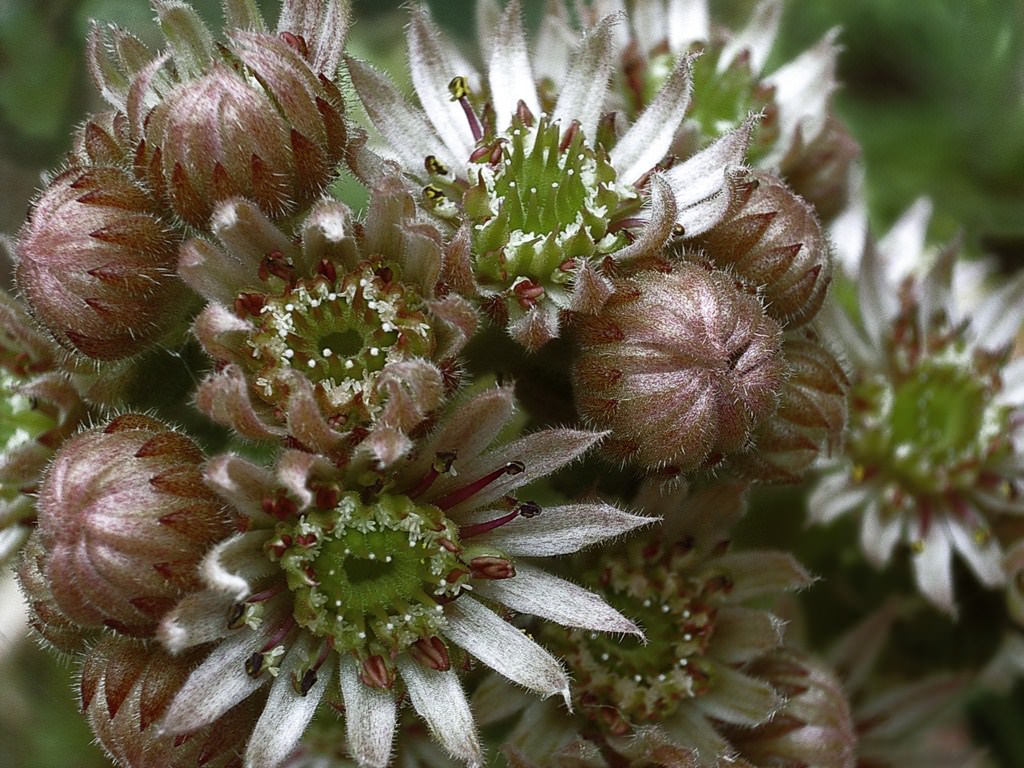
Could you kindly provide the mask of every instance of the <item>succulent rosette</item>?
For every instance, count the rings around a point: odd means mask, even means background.
[[[334,178],[347,141],[337,74],[348,22],[348,4],[334,0],[295,0],[284,5],[275,35],[271,33],[251,2],[225,2],[228,41],[218,45],[194,8],[179,0],[153,0],[153,7],[168,44],[168,51],[154,55],[136,37],[116,27],[92,29],[89,50],[90,71],[101,93],[109,104],[128,117],[136,174],[185,223],[204,230],[217,203],[242,194],[272,217],[283,217],[315,201]]]
[[[781,0],[761,0],[753,9],[744,28],[733,30],[716,23],[706,0],[598,0],[586,6],[582,21],[591,27],[606,14],[627,9],[629,22],[618,27],[621,56],[616,65],[612,105],[632,115],[645,109],[680,58],[699,53],[693,64],[693,80],[696,99],[676,140],[680,146],[703,146],[741,123],[750,111],[763,111],[763,118],[756,128],[750,148],[751,163],[780,174],[827,219],[841,212],[846,200],[848,179],[860,149],[832,108],[832,96],[839,84],[835,78],[838,29],[829,30],[815,45],[772,71],[766,66],[775,46],[784,4]],[[542,28],[537,65],[548,83],[556,81],[569,56],[572,24],[564,3],[550,3]]]
[[[340,456],[358,445],[381,461],[392,461],[412,446],[407,434],[442,404],[458,380],[457,354],[476,328],[477,318],[473,304],[458,295],[438,296],[435,292],[447,246],[435,228],[423,220],[406,188],[394,177],[384,177],[373,186],[367,220],[359,223],[344,204],[326,200],[314,206],[299,228],[300,241],[296,243],[244,199],[227,201],[218,208],[211,225],[220,244],[197,238],[184,245],[179,269],[187,282],[210,302],[195,322],[195,334],[221,367],[198,386],[196,401],[205,413],[250,439],[279,441],[288,436],[310,450]]]
[[[959,554],[984,586],[995,587],[1005,583],[1002,547],[991,531],[1000,520],[1015,520],[1024,510],[1021,459],[1022,364],[1009,356],[1024,318],[1024,279],[1013,279],[982,298],[960,296],[953,281],[957,243],[938,252],[922,251],[928,219],[928,206],[916,206],[896,228],[901,237],[866,242],[856,287],[860,312],[850,317],[836,304],[823,313],[823,327],[838,340],[852,365],[849,426],[844,453],[822,464],[822,476],[807,504],[813,521],[827,522],[849,513],[860,517],[862,550],[878,568],[888,563],[898,543],[909,545],[917,587],[936,607],[955,614],[952,556]]]
[[[529,56],[518,1],[512,0],[503,12],[493,14],[493,27],[480,42],[488,68],[479,74],[433,24],[425,10],[414,10],[407,34],[409,62],[419,107],[409,104],[387,77],[359,60],[348,59],[353,84],[373,125],[386,146],[380,152],[396,160],[409,180],[421,188],[428,208],[454,228],[465,247],[461,257],[446,264],[446,277],[455,289],[476,298],[515,339],[532,351],[560,334],[561,312],[594,313],[612,291],[604,271],[622,268],[644,256],[656,255],[674,237],[690,238],[710,229],[732,209],[753,121],[753,117],[700,152],[675,165],[669,151],[691,100],[690,58],[680,57],[647,108],[626,128],[604,110],[615,57],[617,16],[605,16],[575,44],[571,66],[559,77],[553,94],[538,88],[538,69]],[[371,177],[376,169],[364,153],[353,153],[357,172]]]
[[[724,734],[732,727],[742,731],[771,722],[785,704],[785,695],[755,671],[755,660],[776,649],[782,643],[784,621],[755,604],[759,600],[808,586],[813,579],[788,553],[768,551],[729,551],[729,530],[744,509],[744,484],[731,482],[708,487],[687,499],[683,510],[675,510],[661,535],[636,539],[577,570],[611,605],[637,618],[647,635],[647,643],[547,625],[538,634],[563,656],[574,675],[573,691],[580,703],[580,716],[589,720],[590,729],[576,722],[539,715],[541,705],[531,705],[509,738],[505,748],[538,765],[575,765],[580,754],[614,754],[613,759],[583,764],[614,765],[617,758],[636,765],[719,766],[739,757],[739,751]],[[675,506],[670,495],[647,508]]]
[[[71,382],[58,368],[59,350],[34,326],[22,307],[4,292],[0,290],[0,565],[8,560],[31,533],[36,514],[32,496],[41,474],[56,448],[74,431],[85,414],[86,408]]]
[[[368,464],[349,467],[347,473],[311,454],[286,450],[272,471],[230,454],[215,458],[207,466],[206,481],[249,522],[246,531],[219,544],[201,566],[207,589],[184,598],[162,621],[158,637],[174,654],[211,641],[218,643],[183,685],[162,720],[165,731],[184,734],[211,722],[267,684],[268,700],[248,742],[244,763],[249,767],[278,765],[292,752],[328,689],[341,692],[350,751],[361,765],[386,766],[392,750],[398,694],[407,695],[437,741],[461,762],[479,766],[483,758],[472,716],[456,670],[471,656],[540,696],[569,695],[569,679],[558,660],[503,616],[516,611],[593,631],[639,634],[637,627],[591,592],[547,573],[528,559],[568,553],[651,522],[600,502],[544,506],[512,496],[520,488],[573,461],[602,437],[599,433],[551,428],[504,444],[497,438],[515,411],[509,389],[489,389],[456,406],[407,458],[374,472]]]

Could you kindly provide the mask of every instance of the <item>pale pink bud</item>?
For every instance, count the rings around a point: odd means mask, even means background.
[[[832,273],[831,254],[814,210],[774,175],[756,170],[742,192],[745,198],[734,215],[694,241],[717,266],[731,268],[742,280],[763,291],[766,314],[783,324],[792,327],[808,322],[818,311],[825,297]]]
[[[136,170],[188,224],[207,230],[213,210],[219,202],[239,196],[252,200],[268,215],[279,218],[315,201],[334,177],[345,150],[346,138],[341,94],[331,80],[314,72],[303,56],[282,38],[260,33],[235,30],[227,49],[237,62],[214,62],[202,76],[179,83],[146,117],[143,138],[136,156]]]
[[[726,735],[744,758],[756,766],[774,766],[778,768],[853,768],[857,763],[857,737],[846,694],[833,672],[821,662],[803,653],[790,649],[780,649],[760,658],[745,669],[748,674],[767,681],[786,698],[786,703],[771,721],[751,728],[726,728]]]
[[[795,192],[813,205],[822,219],[828,221],[840,213],[847,204],[851,168],[860,155],[860,147],[843,122],[831,112],[821,134],[809,145],[801,147],[802,151],[782,160],[781,171]]]
[[[83,432],[65,443],[55,457],[40,487],[38,503],[38,531],[46,553],[45,571],[57,605],[70,620],[86,627],[108,626],[128,634],[148,635],[181,594],[200,587],[197,565],[209,546],[230,533],[218,498],[202,484],[202,453],[192,440],[147,415],[124,414],[103,428]]]
[[[797,483],[825,449],[831,450],[837,445],[846,422],[849,381],[834,357],[810,331],[787,335],[783,348],[789,375],[781,390],[779,404],[775,413],[754,431],[752,448],[730,458],[729,469],[745,477],[766,482]]]
[[[263,696],[251,696],[214,722],[185,736],[161,732],[159,721],[192,670],[205,656],[201,648],[173,657],[155,643],[108,635],[89,650],[85,657],[79,684],[81,708],[100,744],[113,761],[124,768],[169,768],[199,766],[206,768],[236,768],[241,765],[241,753],[263,706]]]
[[[766,315],[758,298],[738,288],[732,276],[701,264],[683,263],[673,273],[647,272],[616,283],[615,293],[598,315],[579,320],[577,338],[582,351],[574,367],[575,396],[581,413],[594,426],[613,431],[602,447],[615,459],[639,463],[648,468],[670,468],[687,471],[716,464],[724,455],[745,448],[752,430],[774,411],[785,372],[781,351],[782,333],[777,323]]]
[[[187,289],[174,273],[180,237],[160,217],[152,199],[125,170],[114,167],[73,167],[56,177],[38,201],[19,235],[16,280],[36,319],[47,328],[59,343],[95,359],[110,360],[125,358],[143,350],[165,335],[182,312]]]

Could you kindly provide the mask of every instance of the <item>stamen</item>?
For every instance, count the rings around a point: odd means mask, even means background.
[[[452,96],[452,101],[458,101],[462,107],[465,114],[475,141],[479,141],[483,136],[482,128],[479,120],[468,98],[470,93],[466,78],[462,76],[457,76],[449,82],[449,90]]]
[[[414,499],[426,492],[437,478],[442,474],[447,474],[450,470],[457,456],[456,451],[447,451],[436,454],[430,469],[415,487],[413,490],[406,494],[410,499]]]
[[[380,655],[374,655],[363,661],[360,674],[360,678],[365,685],[372,688],[385,689],[389,689],[393,686],[395,679],[395,671],[391,669]]]
[[[542,510],[540,506],[534,502],[523,502],[510,512],[492,520],[461,527],[459,531],[460,539],[465,539],[474,537],[498,528],[510,522],[521,515],[525,518],[532,518],[539,514]]]
[[[525,470],[525,464],[520,461],[512,461],[469,484],[448,494],[434,504],[442,510],[446,511],[472,496],[492,483],[505,475],[518,475]]]
[[[429,638],[417,640],[409,649],[410,655],[422,665],[438,671],[448,671],[451,667],[450,658],[444,642],[436,635]]]

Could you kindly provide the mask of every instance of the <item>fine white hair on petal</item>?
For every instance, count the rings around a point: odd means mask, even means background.
[[[450,622],[444,633],[456,644],[507,678],[546,697],[555,694],[562,694],[567,706],[571,706],[568,678],[557,659],[517,628],[469,596],[464,595],[446,607],[445,614]]]
[[[668,0],[667,14],[668,18],[668,27],[667,32],[670,51],[679,52],[688,48],[695,41],[708,41],[710,37],[710,21],[707,0]]]
[[[510,125],[518,103],[521,99],[534,115],[541,115],[541,110],[531,66],[521,15],[520,0],[510,0],[488,44],[491,53],[488,69],[489,87],[495,112],[497,130],[502,131]]]
[[[883,516],[880,500],[873,496],[864,509],[860,532],[861,547],[870,563],[877,568],[884,566],[890,559],[894,548],[903,533],[904,521],[903,516],[888,514]]]
[[[176,695],[161,722],[162,730],[171,733],[186,733],[211,723],[254,692],[266,682],[266,676],[253,678],[245,671],[245,662],[264,643],[264,636],[244,627],[214,648],[206,659],[190,675]]]
[[[669,149],[689,106],[692,86],[691,73],[692,56],[683,56],[677,61],[673,70],[653,100],[612,149],[609,157],[621,180],[628,183],[634,182],[664,158]]]
[[[262,500],[276,488],[276,481],[272,474],[265,468],[233,454],[224,454],[210,459],[205,465],[204,482],[233,507],[257,523],[270,523],[271,519],[262,509]]]
[[[264,555],[263,545],[273,534],[273,530],[258,529],[238,534],[218,544],[209,551],[201,563],[200,570],[204,582],[213,590],[232,595],[235,600],[242,600],[252,593],[252,584],[261,578],[275,573],[278,567]]]
[[[955,549],[964,559],[981,582],[989,588],[999,587],[1006,582],[1006,573],[1003,566],[1003,552],[995,536],[987,535],[980,541],[976,537],[976,532],[967,529],[968,522],[946,516],[939,522],[947,528],[949,537]]]
[[[369,687],[360,680],[355,662],[350,657],[342,657],[339,666],[340,689],[345,705],[346,729],[350,751],[359,764],[377,768],[385,768],[390,760],[396,724],[397,708],[395,697],[392,692]]]
[[[615,633],[633,634],[643,638],[643,634],[637,625],[610,606],[599,596],[566,580],[548,573],[542,569],[522,561],[516,561],[516,574],[513,578],[480,582],[475,585],[475,593],[511,608],[518,612],[534,615],[562,625]]]
[[[314,650],[312,639],[304,637],[292,645],[283,659],[280,670],[271,687],[266,704],[254,728],[246,749],[245,762],[246,768],[277,768],[294,751],[323,696],[329,681],[333,676],[334,654],[330,655],[318,672],[315,682],[304,696],[295,691],[293,679],[301,677],[302,672]]]
[[[439,671],[426,668],[414,661],[405,654],[401,654],[395,661],[416,712],[424,719],[435,739],[456,758],[467,763],[473,768],[483,765],[483,757],[469,705],[457,676],[453,670]]]
[[[410,71],[415,91],[423,108],[451,155],[457,158],[467,159],[476,143],[461,104],[451,100],[448,85],[454,76],[470,77],[471,72],[465,69],[465,62],[455,60],[451,50],[444,45],[443,36],[431,19],[426,8],[415,8],[412,13],[412,19],[407,31],[407,41]]]
[[[621,17],[611,16],[601,20],[597,26],[588,32],[573,58],[573,63],[561,88],[553,113],[553,120],[562,124],[564,131],[574,119],[578,121],[585,136],[592,142],[594,137],[607,91],[614,58],[613,28],[622,21]]]
[[[726,70],[738,56],[745,52],[749,55],[751,73],[760,74],[775,42],[782,14],[782,0],[762,0],[755,9],[743,30],[733,36],[725,45],[718,60],[717,69],[720,73]]]
[[[480,541],[504,551],[507,555],[543,557],[573,553],[592,545],[621,535],[640,527],[658,522],[659,518],[632,514],[605,503],[582,503],[553,507],[545,507],[539,515],[529,518],[519,517],[481,536]]]
[[[222,638],[229,632],[226,617],[232,605],[236,602],[234,596],[216,591],[205,590],[187,595],[161,620],[157,630],[157,638],[170,653],[178,653],[187,648]]]
[[[858,290],[862,321],[869,341],[873,349],[882,349],[892,322],[899,312],[899,297],[888,280],[882,254],[869,241],[863,255]]]
[[[978,346],[991,350],[998,350],[1012,343],[1020,332],[1024,316],[1024,274],[1018,274],[995,292],[974,309],[970,330]]]
[[[881,257],[890,283],[895,286],[908,276],[921,271],[929,265],[922,263],[922,257],[926,249],[926,238],[928,226],[933,210],[933,205],[930,199],[923,197],[917,199],[900,217],[877,243],[877,250]]]
[[[922,535],[912,559],[915,580],[922,594],[926,597],[937,607],[955,617],[957,613],[953,595],[951,544],[944,526],[937,525],[933,519],[926,532]]]

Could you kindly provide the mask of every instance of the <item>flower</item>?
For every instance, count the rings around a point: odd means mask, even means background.
[[[365,222],[356,222],[347,206],[327,199],[315,205],[300,226],[300,246],[245,200],[229,200],[217,208],[211,226],[222,247],[194,238],[183,247],[179,270],[187,282],[210,302],[195,321],[195,334],[221,366],[198,387],[196,401],[201,410],[249,439],[268,440],[290,439],[312,451],[339,456],[349,453],[357,443],[381,461],[392,461],[412,446],[407,434],[439,407],[458,382],[457,355],[478,324],[474,307],[460,295],[435,296],[435,288],[447,248],[435,228],[423,221],[410,196],[396,176],[375,181]]]
[[[424,10],[414,10],[407,35],[412,81],[421,108],[409,105],[388,78],[357,59],[348,59],[353,84],[374,126],[408,178],[423,186],[426,203],[440,219],[449,221],[464,246],[464,257],[447,265],[448,279],[456,289],[476,298],[525,348],[536,349],[560,333],[561,312],[590,313],[598,310],[611,291],[600,267],[607,258],[616,267],[659,252],[671,237],[693,237],[709,229],[731,210],[753,121],[752,117],[703,151],[666,170],[672,142],[690,103],[690,58],[680,57],[646,110],[620,135],[614,117],[604,114],[608,79],[614,64],[616,15],[605,16],[589,30],[573,51],[568,71],[558,79],[555,95],[537,88],[536,68],[530,61],[518,0],[511,1],[482,45],[488,67],[485,77],[476,72],[441,34]],[[354,151],[356,172],[371,177],[380,165]]]
[[[752,600],[807,586],[812,578],[789,554],[767,551],[729,552],[728,532],[744,508],[744,483],[731,482],[709,487],[688,499],[681,510],[667,498],[674,512],[659,535],[631,540],[622,549],[589,562],[585,578],[615,607],[637,617],[649,637],[645,645],[625,637],[619,641],[584,630],[545,626],[540,635],[564,656],[575,677],[574,689],[590,728],[570,719],[539,716],[540,705],[530,705],[505,745],[541,765],[576,764],[559,760],[590,750],[598,754],[610,752],[632,764],[691,765],[710,768],[736,758],[739,753],[722,732],[729,727],[746,729],[769,722],[785,703],[784,695],[752,671],[751,662],[776,648],[782,642],[783,621],[768,611],[751,605]]]
[[[677,138],[677,145],[704,146],[741,123],[750,111],[763,111],[764,117],[756,127],[749,153],[752,164],[779,174],[801,195],[807,198],[825,219],[837,215],[845,204],[848,179],[859,148],[832,109],[832,95],[838,84],[835,77],[838,29],[829,30],[815,45],[769,73],[766,66],[774,48],[784,4],[781,0],[763,0],[755,6],[744,28],[736,30],[712,23],[707,0],[598,0],[583,10],[583,25],[592,27],[606,14],[626,6],[629,22],[618,29],[622,54],[615,69],[613,105],[631,114],[644,110],[680,58],[699,53],[693,63],[693,82],[697,97]],[[570,20],[563,3],[554,3],[542,25],[538,69],[552,82],[568,54]]]
[[[569,680],[557,660],[501,615],[508,611],[529,613],[561,623],[601,631],[638,634],[638,628],[595,595],[522,559],[568,553],[651,522],[598,502],[546,507],[511,497],[517,489],[571,462],[601,438],[599,433],[553,428],[491,448],[515,408],[510,390],[502,388],[483,391],[457,407],[405,459],[374,471],[371,464],[357,464],[344,471],[310,454],[286,450],[273,473],[231,454],[210,461],[206,480],[248,520],[248,530],[219,544],[201,568],[209,589],[188,596],[163,619],[158,636],[172,653],[215,640],[218,644],[184,684],[163,719],[164,729],[183,734],[210,722],[266,684],[271,685],[267,702],[249,740],[245,761],[250,768],[278,765],[295,747],[330,684],[341,686],[350,750],[361,765],[385,766],[391,753],[398,691],[403,689],[437,741],[462,762],[479,766],[482,756],[471,713],[456,672],[469,655],[537,694],[568,696]]]
[[[152,1],[170,51],[153,57],[138,40],[114,26],[105,32],[94,25],[89,44],[90,71],[103,97],[128,119],[136,172],[174,213],[190,225],[205,230],[217,202],[244,194],[270,216],[283,217],[315,201],[335,175],[347,141],[341,96],[337,86],[337,72],[348,21],[347,4],[336,0],[294,0],[285,4],[275,36],[267,32],[265,23],[250,3],[227,6],[228,42],[218,46],[193,7],[177,0]]]
[[[955,613],[951,559],[958,552],[983,584],[992,588],[1005,582],[1001,546],[990,532],[1000,517],[1024,513],[1021,489],[1021,403],[1024,367],[1008,357],[1024,316],[1024,279],[1018,277],[967,308],[953,285],[956,243],[936,254],[922,253],[929,209],[917,205],[889,236],[877,244],[867,241],[860,263],[857,290],[859,313],[850,317],[837,305],[825,307],[823,328],[842,344],[842,350],[853,365],[849,426],[844,453],[822,463],[822,477],[808,500],[812,520],[825,523],[847,513],[860,518],[862,550],[877,568],[887,563],[900,540],[910,545],[917,588],[935,605],[950,614]]]

